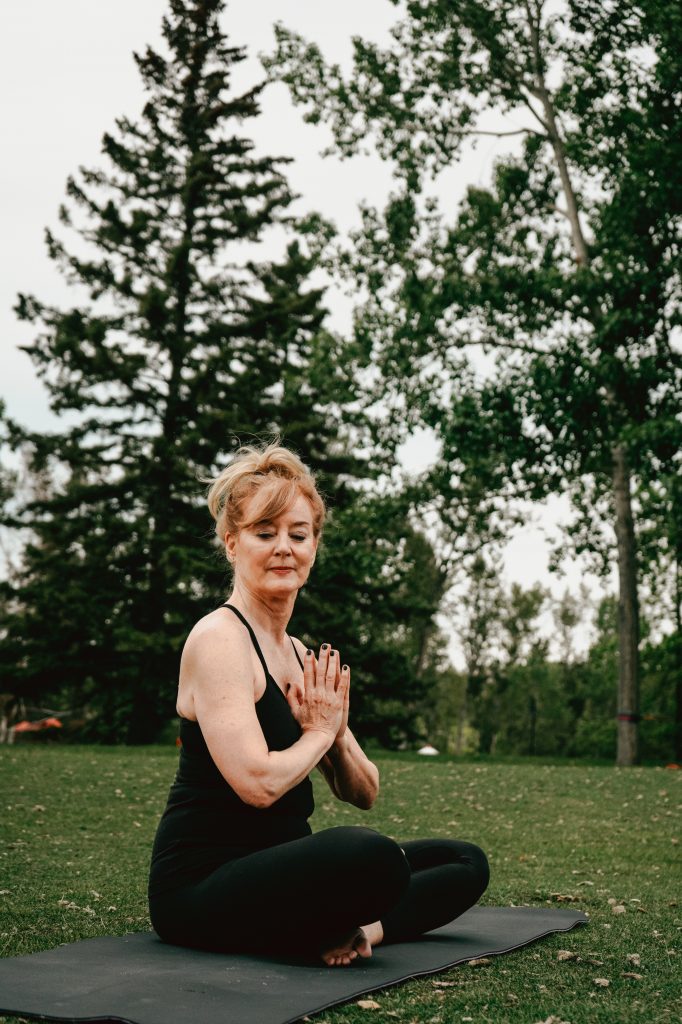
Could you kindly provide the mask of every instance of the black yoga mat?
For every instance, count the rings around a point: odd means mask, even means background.
[[[376,948],[373,957],[342,968],[279,959],[195,951],[162,943],[152,931],[117,937],[99,937],[22,957],[0,960],[0,1013],[69,1021],[125,1021],[134,1024],[288,1024],[307,1015],[416,976],[433,973],[473,958],[506,953],[554,932],[563,932],[588,921],[584,913],[563,909],[474,907],[454,922],[413,942]]]

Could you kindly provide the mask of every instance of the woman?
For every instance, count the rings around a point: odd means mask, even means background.
[[[149,883],[150,915],[158,935],[167,942],[216,950],[320,955],[327,965],[347,965],[359,957],[370,957],[374,945],[413,938],[458,916],[478,900],[488,883],[488,862],[479,847],[448,839],[396,842],[366,827],[336,827],[313,833],[307,821],[313,809],[310,770],[319,768],[336,797],[364,810],[372,807],[379,790],[378,769],[365,755],[348,726],[350,671],[335,648],[324,642],[317,656],[285,632],[299,589],[305,584],[315,558],[326,510],[309,471],[291,451],[275,444],[243,448],[209,488],[208,503],[235,577],[229,601],[200,620],[191,631],[182,654],[177,705],[182,746],[178,771],[155,839]]]

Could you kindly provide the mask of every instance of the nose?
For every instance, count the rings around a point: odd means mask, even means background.
[[[276,541],[275,550],[277,554],[286,554],[291,552],[291,542],[289,536],[288,531],[284,530],[276,534]]]

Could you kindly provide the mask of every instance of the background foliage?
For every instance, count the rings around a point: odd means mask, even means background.
[[[63,427],[41,435],[0,414],[0,439],[15,450],[15,462],[0,473],[3,526],[17,536],[20,551],[0,588],[0,668],[4,689],[30,718],[47,709],[70,709],[74,736],[110,742],[147,742],[163,734],[173,716],[179,651],[192,622],[222,601],[229,584],[202,500],[202,481],[227,464],[238,442],[279,434],[314,470],[330,504],[330,519],[314,577],[301,595],[291,629],[312,645],[331,637],[353,669],[355,730],[392,747],[429,739],[447,750],[606,757],[682,759],[682,366],[678,338],[682,291],[680,276],[681,16],[675,3],[512,0],[450,3],[397,0],[392,45],[386,50],[357,37],[351,76],[328,64],[318,47],[278,25],[267,74],[286,83],[307,120],[330,127],[333,151],[346,158],[370,141],[394,169],[395,188],[383,210],[363,207],[360,230],[344,239],[319,215],[296,216],[283,157],[256,155],[249,133],[265,82],[238,96],[230,82],[245,53],[228,42],[229,11],[220,0],[170,0],[160,48],[135,55],[146,98],[138,119],[122,118],[103,136],[103,166],[72,176],[60,217],[66,241],[46,232],[49,255],[73,288],[74,305],[62,310],[22,293],[15,310],[36,329],[28,350]],[[575,513],[555,557],[579,556],[619,579],[619,594],[593,609],[583,595],[567,595],[554,610],[551,643],[542,624],[553,603],[542,590],[505,586],[499,553],[533,502],[568,493]],[[457,163],[468,140],[488,134],[485,118],[492,111],[508,115],[516,151],[499,160],[489,186],[470,186],[455,216],[441,211],[429,183]],[[428,427],[440,443],[436,465],[409,480],[395,472],[396,449],[416,427]],[[330,328],[325,280],[355,295],[353,329],[345,338]],[[578,654],[570,637],[592,618],[594,638],[588,653]],[[446,651],[454,632],[464,653],[465,671],[454,671]]]

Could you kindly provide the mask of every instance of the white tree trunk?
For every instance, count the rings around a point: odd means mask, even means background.
[[[615,507],[615,527],[618,555],[619,594],[618,611],[619,659],[617,765],[630,766],[636,764],[638,757],[639,688],[639,625],[635,538],[631,505],[630,476],[625,449],[621,444],[613,448],[613,488]]]

